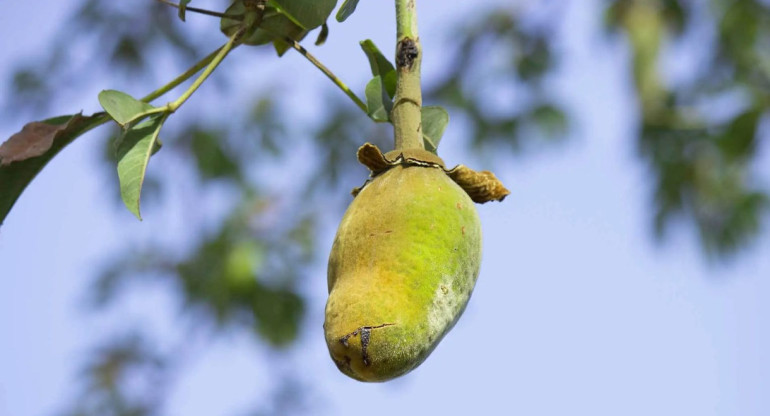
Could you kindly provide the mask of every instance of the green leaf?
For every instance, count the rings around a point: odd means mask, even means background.
[[[380,76],[384,86],[390,98],[393,98],[395,95],[397,75],[393,65],[380,51],[372,41],[368,39],[360,42],[360,46],[367,56],[368,57],[372,73],[375,76]]]
[[[320,46],[324,44],[326,41],[328,37],[329,33],[329,28],[328,26],[325,22],[322,26],[315,43],[316,46]]]
[[[95,127],[109,121],[107,115],[101,113],[86,117],[81,114],[62,116],[41,121],[28,123],[20,132],[15,134],[0,147],[0,214],[0,224],[3,222],[16,201],[27,186],[42,168],[62,149],[76,138]]]
[[[120,91],[114,90],[104,90],[99,93],[98,99],[101,105],[108,114],[120,125],[124,127],[131,122],[141,118],[146,115],[158,112],[157,108],[147,103],[137,100],[129,95]]]
[[[386,73],[383,77],[383,85],[388,94],[389,98],[394,98],[396,89],[397,81],[397,72],[394,70]]]
[[[763,112],[761,108],[752,108],[737,116],[727,125],[726,130],[719,138],[717,143],[721,151],[728,157],[738,159],[743,159],[751,157],[754,153],[756,148],[756,132]]]
[[[336,5],[337,0],[269,0],[268,4],[273,6],[303,28],[307,30],[313,29],[325,23]]]
[[[252,310],[256,323],[258,333],[271,344],[278,347],[285,346],[295,340],[299,332],[300,322],[304,312],[304,304],[302,298],[290,290],[284,289],[275,289],[262,285],[258,285],[252,304]]]
[[[346,20],[349,16],[353,14],[358,4],[359,0],[345,0],[344,2],[338,11],[336,15],[336,19],[338,22],[342,22]]]
[[[291,47],[288,43],[282,40],[277,39],[273,41],[273,43],[274,49],[279,57],[283,56],[287,50]]]
[[[275,40],[285,43],[284,38],[287,37],[295,41],[301,41],[307,35],[308,31],[295,23],[282,14],[277,14],[272,17],[263,21],[261,28],[256,30],[252,36],[248,39],[259,44],[269,43]]]
[[[383,91],[382,82],[378,75],[368,82],[365,90],[365,94],[367,103],[367,113],[371,119],[377,122],[386,122],[390,121],[389,114],[392,107],[392,102]]]
[[[232,179],[239,180],[241,176],[240,167],[236,158],[232,156],[223,145],[222,137],[226,134],[220,131],[204,130],[196,128],[185,132],[184,137],[190,137],[190,149],[194,156],[199,173],[203,179]]]
[[[537,106],[530,111],[529,115],[531,118],[544,133],[554,138],[564,134],[568,127],[567,116],[558,108],[549,104],[543,104]]]
[[[248,45],[262,45],[271,43],[276,44],[276,49],[281,56],[288,48],[288,44],[283,40],[286,37],[298,41],[305,37],[308,31],[283,13],[268,3],[263,16],[263,21],[259,28],[252,33],[246,35],[241,42]],[[241,24],[239,20],[227,18],[222,18],[220,22],[220,30],[229,37],[233,35],[239,28]],[[232,4],[225,12],[227,15],[238,16],[244,16],[246,10],[242,0]],[[281,44],[280,48],[277,44]]]
[[[421,114],[423,135],[424,143],[426,150],[436,153],[437,152],[437,148],[449,121],[449,114],[443,107],[437,106],[426,106],[422,108]]]
[[[184,22],[185,20],[185,16],[187,4],[189,4],[191,0],[180,0],[179,5],[178,17]]]
[[[117,150],[118,162],[117,166],[121,195],[125,206],[141,221],[140,206],[140,200],[142,187],[145,178],[147,166],[151,155],[157,150],[158,136],[167,115],[156,115],[146,121],[126,130],[120,140]]]

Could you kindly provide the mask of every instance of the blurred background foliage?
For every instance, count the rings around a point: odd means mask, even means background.
[[[676,0],[647,1],[621,0],[610,3],[606,15],[607,26],[614,33],[622,33],[630,44],[633,63],[633,77],[638,95],[640,118],[638,146],[641,157],[648,163],[656,184],[654,191],[654,228],[661,237],[676,217],[695,222],[704,249],[709,255],[727,256],[751,243],[759,231],[762,219],[767,210],[766,186],[756,174],[754,162],[758,143],[767,135],[767,111],[770,105],[770,4],[757,0],[695,2]],[[698,37],[711,44],[707,54],[696,58],[697,67],[688,68],[687,76],[680,80],[665,76],[666,60],[675,61],[685,52],[675,46],[688,37]]]
[[[188,244],[174,244],[160,237],[111,256],[86,294],[94,314],[114,309],[129,288],[169,291],[179,303],[180,314],[189,324],[172,336],[180,343],[165,347],[149,333],[134,329],[108,337],[89,354],[79,381],[80,393],[62,413],[69,415],[162,415],[164,394],[182,365],[191,339],[209,340],[233,331],[253,334],[254,338],[279,350],[292,344],[303,324],[304,296],[300,287],[310,264],[326,256],[315,249],[319,225],[339,218],[349,200],[348,191],[367,175],[352,154],[366,140],[389,149],[390,131],[366,117],[329,84],[322,117],[315,121],[298,121],[281,95],[272,90],[256,94],[244,111],[210,111],[198,118],[191,104],[181,112],[191,112],[184,127],[170,126],[163,130],[164,153],[174,153],[168,164],[150,164],[144,204],[172,204],[174,199],[203,221],[189,221]],[[756,170],[755,157],[759,142],[768,135],[767,111],[770,104],[770,4],[759,0],[714,0],[707,2],[676,0],[617,0],[606,2],[606,38],[629,46],[631,78],[637,92],[639,121],[637,139],[640,159],[648,166],[652,181],[653,229],[662,239],[675,222],[695,224],[704,252],[716,259],[728,258],[752,243],[767,215],[767,192]],[[446,69],[438,79],[425,79],[425,103],[439,103],[468,126],[473,151],[481,155],[504,147],[514,155],[541,143],[558,143],[569,131],[568,116],[545,87],[560,59],[552,35],[557,21],[517,13],[515,8],[503,7],[446,27],[452,38],[445,46]],[[118,80],[150,90],[166,79],[155,64],[159,59],[182,70],[222,41],[221,34],[190,34],[173,9],[156,2],[111,2],[84,0],[45,53],[20,67],[11,81],[12,93],[4,105],[6,113],[35,118],[47,112],[50,99],[86,85],[107,88],[100,80]],[[297,387],[285,373],[286,388],[278,389],[274,401],[254,413],[291,413],[301,409],[287,404],[297,400]],[[679,76],[672,76],[685,40],[696,37],[712,46]],[[495,92],[507,88],[516,92],[515,106],[488,106]],[[113,130],[103,136],[106,173],[114,176]],[[210,83],[215,95],[226,97],[236,87],[222,79]],[[212,214],[193,202],[215,196],[224,202]],[[304,156],[304,171],[286,173],[281,167]],[[312,158],[297,152],[300,140]],[[115,186],[116,209],[121,207]]]

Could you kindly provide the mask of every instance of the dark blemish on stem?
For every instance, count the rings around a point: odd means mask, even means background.
[[[409,38],[405,38],[399,43],[397,52],[396,61],[399,68],[411,69],[415,59],[418,57],[419,51],[417,45],[415,41]]]

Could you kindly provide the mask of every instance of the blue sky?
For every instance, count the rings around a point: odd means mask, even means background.
[[[326,292],[325,264],[319,263],[306,291],[310,299],[307,331],[289,353],[275,353],[245,337],[231,336],[206,347],[180,376],[167,404],[167,415],[230,415],[249,408],[273,389],[274,361],[314,388],[309,394],[318,414],[351,415],[433,414],[612,415],[770,415],[770,301],[770,239],[766,238],[730,264],[713,264],[704,259],[688,226],[676,227],[666,245],[655,245],[649,230],[649,176],[635,156],[635,104],[629,82],[628,55],[622,44],[607,42],[599,31],[599,1],[567,2],[561,12],[558,37],[565,58],[551,86],[573,117],[575,126],[565,145],[519,157],[505,155],[489,160],[467,158],[461,123],[452,124],[441,145],[445,161],[486,169],[494,160],[496,173],[513,192],[504,203],[478,206],[484,228],[484,256],[479,281],[465,315],[427,361],[414,372],[389,384],[361,384],[340,375],[328,357],[321,330]],[[179,231],[167,213],[146,213],[142,224],[115,208],[108,186],[114,186],[97,163],[100,147],[86,137],[66,149],[38,177],[17,204],[0,231],[0,415],[49,415],[75,391],[72,386],[78,363],[94,333],[110,334],[107,317],[90,317],[77,306],[98,262],[108,251],[120,248],[123,235],[139,238],[155,233]],[[356,43],[370,37],[384,50],[392,50],[393,6],[384,2],[362,2],[356,14],[343,25],[333,24],[329,44],[312,50],[350,84],[363,86],[369,72]],[[7,77],[14,62],[30,56],[29,49],[43,45],[71,6],[70,1],[8,2],[0,6],[0,77]],[[440,23],[472,12],[472,7],[422,0],[419,10],[427,79],[440,73],[439,45],[447,39]],[[289,56],[266,66],[276,78],[295,69],[297,103],[310,91],[330,91],[331,85],[297,56]],[[151,328],[175,324],[156,317],[171,314],[169,299],[145,293],[129,298],[122,313]],[[56,105],[59,113],[96,110],[96,91],[112,86],[96,85],[78,101]],[[6,121],[0,125],[0,137],[7,138],[25,121]],[[331,226],[321,236],[320,248],[327,253],[335,230]],[[245,70],[234,70],[247,85],[266,89]],[[24,16],[39,11],[35,32],[30,32]],[[353,55],[360,65],[341,65]],[[523,0],[510,7],[532,7]],[[203,105],[193,99],[186,106]]]

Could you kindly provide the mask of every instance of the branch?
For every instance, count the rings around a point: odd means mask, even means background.
[[[396,150],[411,149],[424,149],[421,118],[422,98],[420,75],[422,52],[417,29],[416,0],[396,0],[397,40],[396,62],[397,76],[396,93],[391,116],[394,126],[394,141]]]

